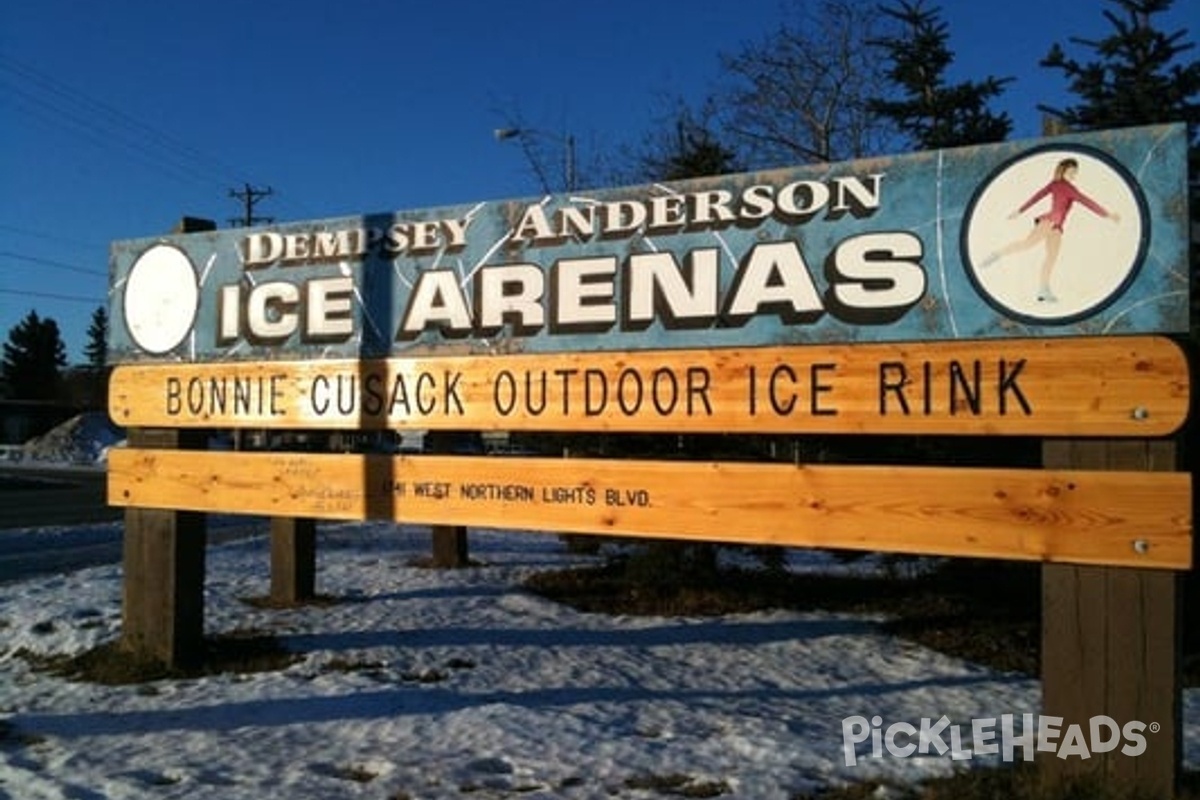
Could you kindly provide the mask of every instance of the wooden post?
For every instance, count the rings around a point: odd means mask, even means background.
[[[170,667],[184,667],[198,664],[203,656],[205,554],[206,538],[205,518],[203,513],[130,508],[126,510],[123,552],[122,647],[136,657],[157,660]],[[134,447],[153,448],[182,448],[202,446],[206,438],[202,431],[131,429],[128,433],[129,444]]]
[[[270,599],[275,605],[296,605],[315,599],[316,545],[316,520],[309,518],[276,518],[271,519],[270,533],[271,539],[271,578]]]
[[[1134,568],[1043,565],[1042,645],[1043,715],[1062,717],[1061,732],[1076,723],[1090,744],[1089,721],[1104,714],[1121,726],[1136,720],[1145,724],[1146,751],[1136,756],[1123,755],[1120,745],[1109,752],[1095,753],[1086,760],[1076,757],[1061,759],[1050,752],[1039,753],[1042,770],[1053,783],[1094,770],[1106,785],[1127,790],[1136,789],[1154,797],[1173,797],[1181,765],[1181,576],[1177,572]],[[1047,468],[1166,471],[1176,470],[1177,451],[1173,441],[1127,440],[1053,440],[1043,444],[1043,462]]]
[[[452,569],[469,567],[469,550],[466,526],[433,525],[431,529],[432,546],[431,561],[434,568]],[[438,454],[462,452],[464,443],[478,438],[478,433],[466,433],[451,431],[428,431],[424,437],[423,452]]]
[[[436,568],[461,568],[469,565],[469,558],[467,532],[465,526],[457,526],[435,525],[432,529],[432,565]]]
[[[205,517],[201,513],[130,508],[126,510],[123,552],[122,647],[136,657],[157,660],[170,667],[184,667],[199,663],[203,659],[204,598],[206,531]],[[131,447],[170,449],[205,449],[208,435],[204,430],[131,429],[126,434]],[[216,230],[215,222],[184,216],[171,232],[186,233]]]
[[[316,551],[316,521],[311,518],[271,517],[270,522],[270,599],[273,604],[290,606],[305,603],[315,598]],[[329,437],[323,435],[321,439],[328,449]],[[268,441],[270,436],[264,435],[264,441]]]

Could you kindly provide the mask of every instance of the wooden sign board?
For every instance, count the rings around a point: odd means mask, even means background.
[[[118,449],[110,453],[108,494],[111,505],[352,520],[377,519],[444,525],[456,524],[590,534],[667,537],[698,540],[1184,569],[1191,559],[1189,474],[853,466],[804,466],[757,464],[434,456],[391,457],[332,454],[229,453]]]
[[[720,350],[412,358],[368,361],[273,362],[120,366],[112,373],[109,415],[120,424],[134,426],[323,429],[430,429],[738,432],[1160,436],[1174,432],[1188,415],[1188,370],[1185,356],[1172,341],[1157,336],[906,344],[888,343]]]

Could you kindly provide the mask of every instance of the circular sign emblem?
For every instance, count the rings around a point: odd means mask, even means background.
[[[159,244],[148,249],[139,256],[130,269],[125,285],[123,309],[126,327],[135,344],[150,354],[166,354],[182,343],[193,327],[199,306],[199,289],[194,267],[185,253],[174,246]]]
[[[964,267],[980,295],[1006,316],[1032,324],[1067,324],[1091,316],[1115,300],[1127,289],[1141,267],[1149,237],[1149,220],[1142,191],[1123,167],[1103,152],[1081,146],[1063,144],[1043,146],[1026,152],[1002,165],[978,188],[966,210],[961,245]]]

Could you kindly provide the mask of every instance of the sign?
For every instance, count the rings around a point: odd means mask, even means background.
[[[387,519],[406,522],[685,539],[1183,569],[1191,565],[1190,476],[1185,473],[1108,472],[769,464],[446,456],[380,456],[164,451],[115,448],[110,454],[108,499],[112,505],[334,519]]]
[[[1167,436],[1181,425],[1188,412],[1188,368],[1183,352],[1163,337],[1137,336],[906,344],[888,343],[767,348],[506,356],[430,356],[381,360],[129,365],[116,368],[110,381],[110,416],[121,425],[155,427],[381,429],[574,430],[757,433],[840,433],[1128,436]]]
[[[1167,125],[593,192],[127,241],[112,248],[110,416],[131,428],[423,429],[705,433],[1026,435],[1148,439],[1173,434],[1187,417],[1190,390],[1187,359],[1166,334],[1188,328],[1185,128]],[[109,495],[112,505],[334,519],[387,519],[439,525],[489,525],[576,532],[1182,568],[1191,564],[1190,478],[1187,474],[536,459],[218,453],[131,448],[110,453]]]
[[[125,648],[173,664],[202,651],[203,537],[194,537],[196,518],[146,509],[430,524],[464,542],[455,525],[1180,570],[1192,567],[1192,487],[1189,473],[1106,470],[1118,466],[1172,468],[1174,444],[1147,438],[1170,435],[1186,418],[1189,391],[1187,362],[1165,335],[1189,330],[1187,132],[1176,124],[565,195],[126,241],[111,250],[110,316],[111,417],[138,430],[142,448],[115,448],[108,456],[108,503],[128,507]],[[1097,437],[1057,442],[1083,470],[710,463],[669,461],[221,452],[166,449],[183,429],[208,427],[952,434]],[[1178,717],[1177,578],[1049,570],[1043,644],[1065,667],[1046,671],[1047,703],[1070,710],[1128,695],[1166,721]],[[272,569],[281,572],[279,596],[311,595],[315,550],[312,523],[272,528]],[[1157,785],[1170,786],[1178,756],[1171,748],[1153,772]],[[1077,693],[1083,673],[1099,676]]]
[[[353,359],[445,355],[734,348],[811,344],[1184,332],[1188,324],[1185,127],[1168,125],[591,192],[117,242],[112,251],[110,362]]]

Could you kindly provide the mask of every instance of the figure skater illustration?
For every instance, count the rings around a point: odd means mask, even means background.
[[[1078,161],[1072,157],[1058,161],[1054,170],[1053,179],[1038,191],[1007,218],[1011,220],[1017,218],[1045,197],[1050,196],[1050,209],[1034,218],[1034,228],[1029,234],[994,252],[981,262],[980,269],[989,267],[1005,257],[1028,250],[1040,244],[1044,246],[1045,250],[1039,273],[1038,302],[1058,302],[1050,287],[1050,280],[1060,254],[1066,221],[1073,204],[1077,202],[1099,216],[1119,224],[1119,214],[1109,211],[1078,189],[1074,184],[1079,168]]]

